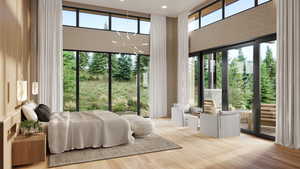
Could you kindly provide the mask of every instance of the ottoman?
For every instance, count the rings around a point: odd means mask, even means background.
[[[151,120],[149,119],[144,118],[140,116],[134,115],[122,115],[123,118],[129,121],[131,128],[136,138],[137,137],[144,137],[150,135],[153,131],[153,124]]]

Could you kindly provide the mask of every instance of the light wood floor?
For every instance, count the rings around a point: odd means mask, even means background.
[[[273,142],[264,140],[243,134],[239,137],[224,139],[217,139],[206,137],[197,133],[190,129],[175,126],[167,119],[155,120],[156,128],[156,133],[178,144],[183,147],[182,149],[148,154],[134,156],[116,159],[93,162],[67,166],[56,168],[59,169],[272,169],[285,169],[300,168],[300,151],[291,150],[275,145]],[[47,168],[47,162],[43,162],[32,166],[24,167],[21,169],[42,169]]]

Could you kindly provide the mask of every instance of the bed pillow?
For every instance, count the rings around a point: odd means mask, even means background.
[[[44,122],[49,122],[51,114],[50,109],[49,107],[43,104],[41,104],[35,108],[35,111],[37,115],[39,121]]]
[[[29,103],[24,105],[23,105],[21,109],[23,113],[27,120],[31,120],[36,121],[38,120],[37,114],[35,112],[35,108],[38,106],[34,103]]]

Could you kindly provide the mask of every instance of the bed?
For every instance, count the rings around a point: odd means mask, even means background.
[[[102,111],[94,110],[96,111],[72,112],[65,112],[55,113],[51,115],[50,120],[48,124],[48,140],[50,152],[55,154],[60,153],[71,150],[88,148],[111,147],[126,144],[133,143],[134,139],[129,122],[127,120],[116,114],[108,111]]]

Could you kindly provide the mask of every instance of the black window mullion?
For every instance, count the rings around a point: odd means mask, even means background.
[[[201,27],[201,10],[199,10],[199,15],[198,13],[199,17],[199,30]]]
[[[228,98],[228,55],[226,50],[223,50],[222,53],[222,110],[227,111],[229,106],[227,105],[229,105]]]
[[[260,47],[258,42],[255,42],[254,47],[254,53],[253,60],[254,58],[253,67],[253,75],[254,73],[253,82],[254,80],[253,89],[253,94],[254,92],[253,99],[253,118],[254,132],[258,134],[259,132],[260,134],[260,113],[261,115],[260,108],[261,103],[260,90]]]
[[[225,0],[222,0],[222,19],[225,19]]]
[[[79,18],[79,9],[76,9],[76,27],[79,27],[79,21],[80,23]]]
[[[137,33],[140,34],[140,18],[138,18],[137,23],[138,21],[137,28]]]
[[[79,51],[76,51],[76,111],[79,111],[80,108],[79,107],[80,102],[79,99],[80,79],[79,80],[80,72],[80,58]]]
[[[216,67],[217,59],[217,55],[216,57],[217,53],[218,52],[214,52],[213,54],[213,58],[214,66],[213,64],[214,68],[213,66],[214,71],[213,78],[213,88],[215,89],[217,86],[216,82],[217,84],[217,65]]]
[[[109,31],[113,30],[112,29],[112,18],[110,12],[109,14]]]
[[[112,55],[113,54],[109,53],[108,58],[108,82],[109,80],[108,89],[108,103],[109,111],[112,111],[112,57],[111,59]]]
[[[255,0],[255,7],[258,6],[258,0]]]
[[[204,111],[204,58],[203,53],[200,53],[199,60],[199,68],[200,72],[199,83],[199,90],[198,94],[199,96],[199,106],[203,108]]]
[[[141,55],[137,55],[137,66],[136,64],[137,68],[137,73],[136,71],[137,75],[137,113],[139,117],[140,115],[140,76],[141,78],[140,73],[140,59]]]

